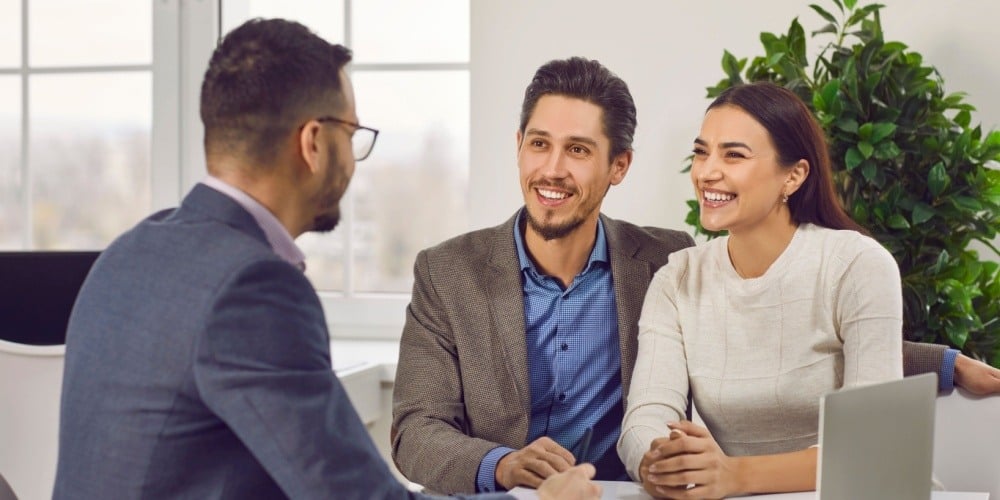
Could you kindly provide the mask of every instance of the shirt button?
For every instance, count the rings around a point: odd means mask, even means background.
[[[561,350],[563,351],[567,351],[569,346],[568,345],[567,343],[562,343],[561,346]]]
[[[566,398],[565,394],[563,393],[561,393],[560,395],[559,393],[558,400],[561,402],[563,402]]]

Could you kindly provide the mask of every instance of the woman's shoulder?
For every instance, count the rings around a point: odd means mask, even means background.
[[[698,245],[682,249],[671,253],[666,264],[658,270],[654,279],[662,282],[666,281],[678,283],[686,279],[692,274],[703,274],[707,271],[716,268],[715,264],[718,252],[725,251],[727,237],[720,237]]]
[[[818,248],[819,254],[824,256],[827,266],[842,268],[855,267],[854,264],[860,261],[868,263],[865,267],[871,265],[896,267],[896,262],[889,251],[880,243],[873,238],[853,230],[837,230],[809,224],[805,229],[806,235]]]

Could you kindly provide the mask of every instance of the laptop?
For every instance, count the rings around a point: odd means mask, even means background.
[[[819,457],[817,468],[817,489],[819,500],[855,500],[874,499],[905,500],[928,500],[931,496],[935,409],[935,400],[938,382],[936,374],[928,373],[899,380],[830,392],[822,397],[820,406]]]

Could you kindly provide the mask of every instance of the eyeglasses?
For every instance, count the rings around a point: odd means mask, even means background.
[[[354,132],[352,136],[352,147],[355,161],[361,161],[367,158],[373,149],[379,130],[372,128],[363,126],[359,124],[331,116],[324,116],[315,119],[319,122],[334,122],[350,126],[354,128]]]

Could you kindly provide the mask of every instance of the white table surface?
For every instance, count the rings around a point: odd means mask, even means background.
[[[652,498],[644,492],[639,484],[631,482],[607,481],[595,481],[603,486],[602,500],[648,500]],[[989,493],[967,492],[933,491],[931,500],[989,500]],[[816,500],[818,494],[814,492],[806,492],[760,495],[755,495],[751,497],[744,497],[754,500]],[[535,490],[519,487],[509,492],[518,500],[534,500],[538,498]]]

